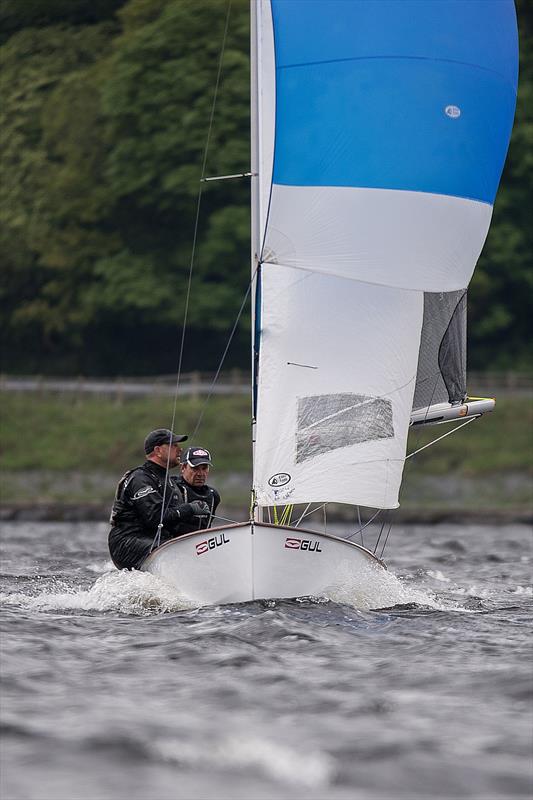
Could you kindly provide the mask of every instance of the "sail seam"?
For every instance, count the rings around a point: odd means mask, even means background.
[[[445,198],[455,198],[482,205],[486,205],[493,209],[494,203],[477,197],[439,192],[432,192],[408,188],[402,189],[367,185],[363,184],[354,185],[350,184],[298,184],[279,181],[275,181],[271,186],[280,186],[306,190],[317,189],[344,189],[394,193],[424,195],[432,197]],[[262,259],[262,263],[268,263],[268,259]]]
[[[344,63],[359,61],[386,61],[390,60],[401,61],[423,61],[437,63],[453,64],[468,67],[490,73],[497,76],[506,84],[510,86],[514,94],[517,95],[517,88],[509,78],[497,70],[477,64],[454,59],[434,58],[423,56],[410,56],[393,55],[389,56],[358,56],[334,59],[328,59],[275,66],[277,70],[284,70],[329,64]]]
[[[386,283],[369,281],[339,273],[333,272],[329,270],[324,270],[313,268],[306,266],[284,264],[272,261],[262,261],[261,265],[270,265],[286,269],[290,269],[299,270],[303,272],[313,273],[335,277],[349,281],[374,286],[378,286],[413,293],[425,294],[426,289],[404,287]]]

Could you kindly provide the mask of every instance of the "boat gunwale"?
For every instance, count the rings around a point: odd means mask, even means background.
[[[237,522],[215,527],[194,531],[174,537],[166,541],[149,553],[138,568],[142,570],[152,557],[157,553],[159,553],[168,546],[180,541],[188,539],[201,533],[208,534],[215,534],[220,531],[248,526],[255,527],[263,527],[311,535],[333,540],[352,547],[362,551],[380,564],[383,568],[387,569],[386,563],[374,553],[363,546],[357,543],[335,535],[303,528],[299,528],[266,522],[258,522],[254,520],[249,520],[242,522]]]

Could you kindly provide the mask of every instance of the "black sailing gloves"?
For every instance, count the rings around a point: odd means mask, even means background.
[[[196,500],[184,505],[189,505],[193,515],[199,517],[209,517],[211,512],[209,506],[205,501]],[[186,507],[184,506],[180,506],[180,510]]]

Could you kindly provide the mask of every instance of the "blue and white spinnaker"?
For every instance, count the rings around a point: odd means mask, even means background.
[[[256,440],[254,458],[254,491],[259,506],[314,502],[340,502],[380,508],[396,508],[405,457],[412,407],[460,397],[464,341],[458,343],[458,355],[443,354],[442,341],[461,302],[485,240],[510,137],[516,100],[518,62],[516,20],[513,0],[258,0],[256,11],[257,78],[256,135],[256,250],[259,267],[256,312]]]

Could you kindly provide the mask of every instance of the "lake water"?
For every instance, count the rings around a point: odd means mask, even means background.
[[[532,796],[533,673],[531,669],[531,530],[525,526],[406,526],[393,529],[385,556],[392,575],[364,597],[340,604],[331,600],[264,602],[186,610],[176,592],[147,573],[118,573],[107,558],[107,526],[91,523],[16,523],[3,525],[1,657],[3,737],[1,783],[2,800],[240,800],[388,800],[392,798],[509,798]]]

